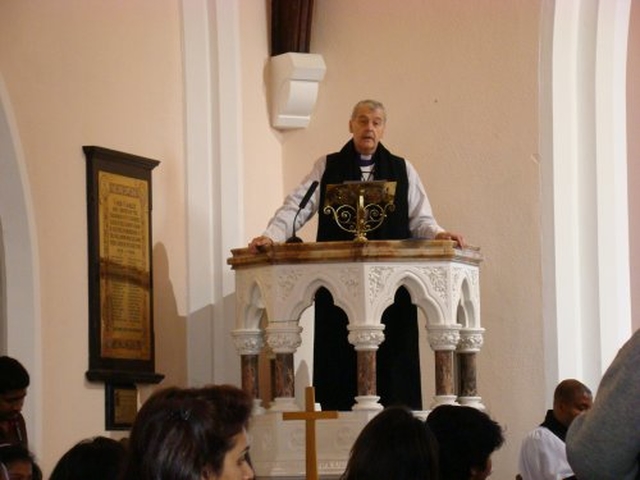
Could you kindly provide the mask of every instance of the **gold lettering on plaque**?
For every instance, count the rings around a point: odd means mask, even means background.
[[[150,304],[150,275],[148,182],[144,180],[101,171],[99,177],[100,281],[101,303],[101,356],[107,358],[137,360],[147,360],[151,359]]]

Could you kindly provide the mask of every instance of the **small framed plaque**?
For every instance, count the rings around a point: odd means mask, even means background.
[[[106,383],[105,388],[105,406],[106,404],[105,427],[106,430],[127,430],[131,428],[135,419],[137,412],[137,390],[134,384],[126,385],[121,385],[110,383]]]
[[[87,380],[110,382],[117,384],[158,383],[164,376],[155,372],[152,271],[151,203],[151,171],[158,165],[158,161],[99,147],[85,146],[84,150],[87,162],[87,178],[89,285],[89,369],[86,374]]]

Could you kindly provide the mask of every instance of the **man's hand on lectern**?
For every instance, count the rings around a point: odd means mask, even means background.
[[[438,240],[452,240],[456,242],[460,248],[465,248],[466,245],[463,236],[459,234],[445,231],[440,233],[436,234],[435,239]]]
[[[248,245],[249,249],[252,253],[260,253],[265,252],[267,248],[273,246],[274,242],[270,237],[264,236],[260,236],[253,239]]]

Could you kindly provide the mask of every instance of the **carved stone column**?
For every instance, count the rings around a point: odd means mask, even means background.
[[[348,325],[349,332],[348,339],[350,343],[354,346],[357,353],[357,389],[356,404],[351,408],[354,410],[370,410],[377,411],[383,408],[379,401],[380,397],[377,396],[376,373],[376,352],[379,346],[384,340],[384,325],[380,324],[376,325]]]
[[[261,330],[241,329],[237,329],[232,332],[232,337],[236,348],[241,357],[241,368],[242,388],[254,398],[254,414],[264,413],[264,408],[262,407],[259,392],[259,374],[258,363],[259,355],[264,346],[263,334]]]
[[[484,408],[481,402],[481,398],[478,394],[477,389],[477,383],[476,354],[482,346],[484,328],[463,328],[460,332],[460,340],[457,351],[458,363],[459,368],[458,372],[460,381],[460,387],[458,400],[460,404]]]
[[[428,335],[428,340],[435,353],[435,372],[436,392],[433,407],[442,404],[452,404],[456,403],[456,394],[454,388],[454,352],[458,346],[460,325],[457,324],[453,325],[427,325]]]
[[[267,343],[275,355],[275,384],[274,403],[269,410],[276,411],[287,411],[298,410],[295,400],[294,365],[294,353],[301,344],[301,335],[302,328],[295,322],[273,322],[267,328]]]

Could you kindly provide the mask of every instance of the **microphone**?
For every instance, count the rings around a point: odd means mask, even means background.
[[[318,181],[313,181],[304,196],[300,202],[298,210],[295,215],[293,221],[292,236],[287,239],[285,243],[303,243],[302,239],[296,236],[296,223],[297,217],[301,210],[304,209],[311,197],[315,191],[319,183]]]

